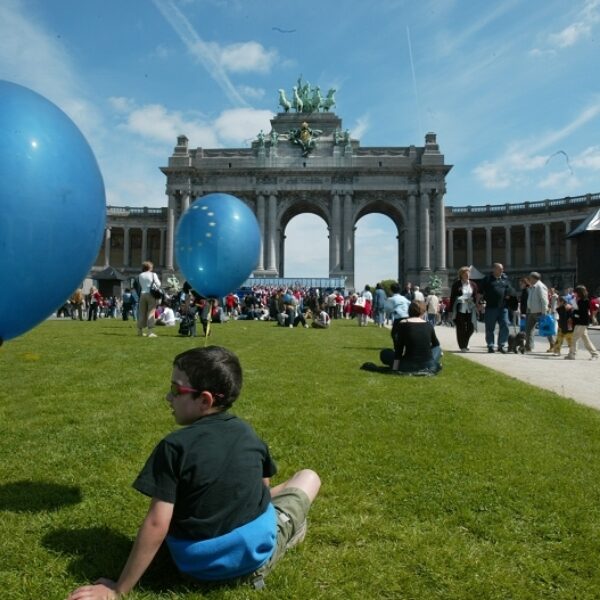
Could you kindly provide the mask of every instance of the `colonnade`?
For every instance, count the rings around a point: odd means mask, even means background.
[[[113,235],[113,230],[116,232],[122,229],[123,237],[123,252],[119,267],[124,268],[133,266],[138,268],[139,264],[131,265],[131,256],[133,248],[131,246],[131,232],[138,229],[141,233],[141,261],[146,260],[148,256],[148,242],[149,234],[153,231],[159,231],[160,238],[159,247],[159,263],[163,265],[166,247],[167,228],[161,227],[153,227],[149,225],[132,226],[126,225],[113,225],[106,226],[104,234],[104,257],[104,267],[111,265],[111,250]]]
[[[525,268],[572,265],[573,261],[572,242],[566,237],[573,227],[573,221],[569,219],[565,220],[530,223],[492,224],[449,226],[447,230],[448,264],[449,268],[457,268],[461,265],[455,263],[455,252],[457,248],[457,235],[466,235],[466,254],[464,263],[470,265],[479,262],[479,266],[488,268],[493,262],[502,262],[505,268]],[[538,230],[543,226],[543,260],[534,259],[533,252],[537,244],[532,243],[532,230],[535,226]],[[483,230],[485,233],[485,252],[483,256],[475,257],[474,246],[474,234]],[[522,253],[521,260],[516,260],[516,247],[513,236],[523,243],[518,246]],[[493,243],[494,234],[501,237],[502,245]],[[553,242],[553,228],[557,235],[555,240],[560,246]],[[558,262],[552,253],[558,253],[561,258]]]

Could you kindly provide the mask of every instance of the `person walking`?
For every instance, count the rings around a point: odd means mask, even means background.
[[[596,360],[600,357],[598,351],[594,346],[591,341],[588,334],[587,329],[591,323],[591,320],[589,307],[590,305],[588,292],[586,286],[580,285],[575,288],[574,294],[577,305],[573,310],[573,320],[574,328],[572,342],[569,353],[564,359],[575,360],[577,351],[578,340],[582,340],[586,349],[590,352],[590,360]]]
[[[457,342],[461,352],[470,352],[469,341],[473,333],[477,328],[477,309],[476,302],[478,290],[477,284],[470,279],[470,267],[464,266],[458,270],[458,279],[452,284],[450,297],[451,319],[455,323]]]
[[[153,283],[160,287],[161,283],[158,277],[153,271],[153,263],[149,261],[145,261],[142,265],[142,271],[138,277],[140,289],[139,310],[139,317],[137,322],[138,336],[145,336],[144,328],[147,328],[147,337],[157,337],[153,330],[155,323],[155,311],[158,301],[150,292]]]
[[[509,331],[508,302],[509,298],[517,296],[508,278],[504,272],[502,263],[494,263],[492,266],[492,273],[487,276],[482,280],[481,289],[481,296],[485,302],[485,314],[484,318],[485,326],[486,343],[489,353],[495,353],[494,342],[496,324],[499,328],[497,342],[497,348],[500,353],[505,354],[507,353],[505,346],[508,340]]]
[[[530,283],[527,299],[527,307],[525,331],[526,338],[525,347],[525,352],[530,352],[534,350],[535,344],[534,337],[535,331],[535,327],[542,315],[546,315],[548,311],[548,290],[541,280],[541,275],[535,271],[530,273],[528,278]]]
[[[375,291],[373,297],[373,317],[375,324],[379,327],[383,327],[385,323],[385,305],[387,298],[385,291],[382,287],[380,283],[377,283]]]

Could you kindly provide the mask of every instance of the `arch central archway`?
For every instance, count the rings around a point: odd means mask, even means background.
[[[385,214],[372,212],[358,219],[355,229],[355,289],[363,289],[366,284],[372,285],[385,279],[397,279],[401,273],[400,264],[402,253],[399,242],[399,235],[397,226],[390,217]]]
[[[325,277],[329,275],[327,256],[328,252],[327,243],[327,232],[329,224],[329,215],[321,203],[314,199],[304,197],[302,198],[289,198],[282,208],[279,220],[279,244],[277,250],[277,264],[280,277],[296,276]],[[324,264],[325,268],[319,274],[314,268],[302,274],[290,271],[286,266],[286,251],[304,253],[307,257],[307,261],[296,261],[295,265],[305,264],[310,269],[310,262],[317,264]],[[292,238],[293,248],[286,248],[286,239],[289,232],[289,226],[293,219],[297,223],[294,227],[294,236],[298,234],[302,239]],[[325,240],[324,245],[319,240]]]

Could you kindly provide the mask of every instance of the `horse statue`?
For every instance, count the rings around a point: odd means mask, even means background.
[[[321,94],[320,88],[318,85],[313,92],[311,101],[312,111],[317,113],[319,109],[323,106],[323,98]]]
[[[323,100],[322,105],[324,110],[327,111],[336,104],[335,101],[335,96],[336,90],[335,88],[331,88],[328,92],[326,98]]]
[[[298,93],[298,89],[295,85],[293,88],[293,97],[294,95],[293,106],[297,112],[303,112],[303,102],[300,97]]]
[[[279,94],[279,105],[283,107],[285,112],[289,112],[289,111],[292,106],[292,104],[288,101],[286,97],[285,92],[282,88],[278,90]]]

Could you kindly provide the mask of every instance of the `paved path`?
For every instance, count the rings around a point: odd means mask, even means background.
[[[545,338],[536,337],[534,352],[527,354],[488,354],[483,331],[483,324],[480,324],[478,332],[473,335],[470,342],[471,352],[462,354],[458,349],[454,327],[436,326],[436,334],[445,353],[456,353],[460,356],[541,388],[549,390],[585,405],[600,409],[600,360],[590,361],[590,353],[579,343],[576,361],[563,360],[567,350],[565,345],[559,358],[545,352],[548,346]],[[590,337],[598,349],[597,336],[594,332]]]

